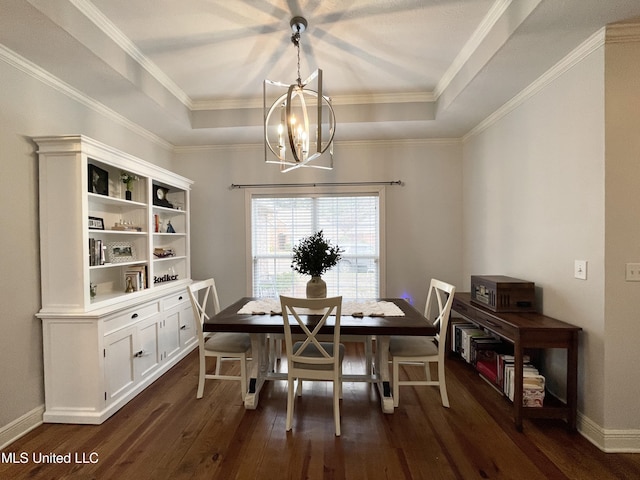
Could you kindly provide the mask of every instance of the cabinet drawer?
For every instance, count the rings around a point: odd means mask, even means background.
[[[104,334],[106,335],[122,328],[150,317],[160,312],[160,301],[155,301],[153,302],[141,304],[123,311],[105,320],[105,329]]]
[[[514,327],[496,318],[481,311],[476,311],[474,320],[481,325],[502,337],[509,340],[512,340],[516,338],[517,332]]]
[[[189,298],[186,289],[179,292],[170,295],[162,299],[162,310],[166,311],[175,307],[178,305],[184,304],[189,302]]]
[[[459,300],[454,297],[452,305],[452,310],[466,318],[470,320],[475,320],[476,310],[467,306],[463,301]]]

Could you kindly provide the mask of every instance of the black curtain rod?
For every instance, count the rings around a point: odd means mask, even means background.
[[[384,185],[397,185],[402,186],[405,184],[400,180],[396,181],[372,182],[373,181],[365,182],[346,182],[324,183],[291,183],[269,184],[231,184],[231,189],[252,188],[262,188],[285,187],[314,187],[337,186],[361,186]]]

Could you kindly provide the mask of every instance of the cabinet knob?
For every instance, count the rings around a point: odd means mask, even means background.
[[[134,355],[134,357],[138,358],[143,356],[143,350],[141,350],[137,352]]]
[[[186,328],[186,325],[183,325],[179,328],[182,330],[186,330],[187,326]]]
[[[135,313],[133,314],[132,314],[131,318],[134,319],[138,317],[138,315],[139,314]]]
[[[178,300],[182,300],[183,298],[181,295],[178,299]]]

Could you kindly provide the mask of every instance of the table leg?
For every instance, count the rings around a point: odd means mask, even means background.
[[[269,352],[266,343],[266,334],[250,334],[251,338],[252,360],[248,391],[245,397],[245,409],[256,409],[257,407],[260,391],[264,383],[269,365]]]
[[[523,360],[524,350],[517,340],[514,345],[514,354],[515,358],[514,373],[514,398],[513,396],[515,426],[518,431],[522,431],[523,397]]]
[[[570,345],[567,350],[567,379],[566,383],[567,387],[567,406],[568,410],[567,419],[568,426],[571,431],[576,431],[577,415],[577,391],[578,349],[578,336],[577,332],[574,332],[570,341]]]
[[[376,335],[376,350],[374,367],[378,378],[377,384],[381,399],[381,406],[384,413],[393,413],[394,411],[393,401],[388,364],[389,340],[389,336]]]

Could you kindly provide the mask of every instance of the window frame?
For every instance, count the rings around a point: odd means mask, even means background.
[[[385,202],[386,186],[355,186],[305,187],[281,187],[249,188],[245,189],[245,214],[246,244],[245,248],[246,270],[246,296],[253,297],[253,266],[252,243],[253,235],[252,200],[254,196],[307,196],[311,197],[326,196],[364,195],[368,194],[377,196],[379,209],[379,240],[378,282],[379,288],[379,297],[383,299],[386,295],[386,242],[385,238],[386,226],[385,214],[386,210]]]

